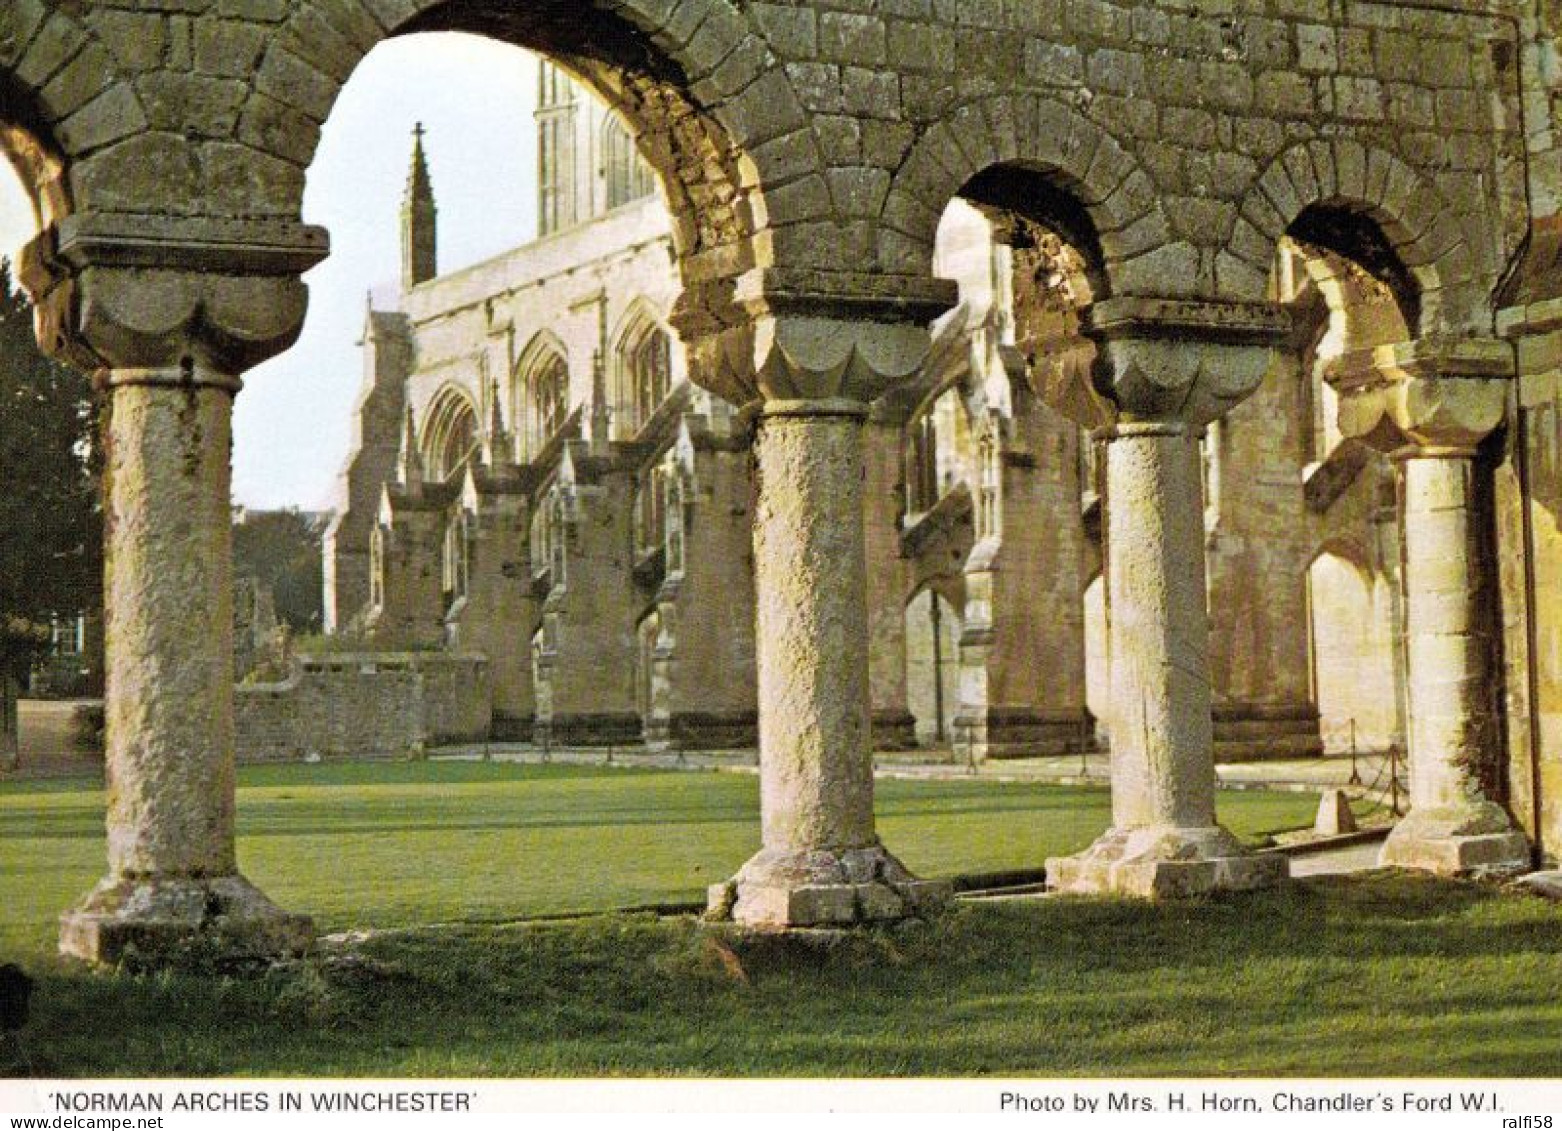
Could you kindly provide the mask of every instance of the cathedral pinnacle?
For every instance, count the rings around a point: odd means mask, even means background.
[[[437,212],[423,144],[425,129],[420,121],[413,129],[413,147],[401,214],[402,240],[402,285],[404,292],[437,275]]]

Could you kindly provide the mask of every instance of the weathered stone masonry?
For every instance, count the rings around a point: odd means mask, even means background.
[[[324,233],[298,223],[305,172],[338,89],[364,53],[392,33],[447,28],[489,33],[560,58],[624,112],[666,190],[683,293],[674,319],[708,388],[761,412],[765,479],[756,524],[758,607],[796,600],[783,631],[757,636],[766,850],[722,897],[739,918],[792,924],[904,913],[924,896],[876,842],[866,770],[867,665],[857,513],[847,516],[818,477],[854,475],[864,406],[921,364],[929,323],[954,297],[929,271],[935,228],[953,196],[1032,210],[1087,252],[1098,333],[1120,416],[1106,422],[1113,707],[1163,724],[1114,769],[1116,837],[1069,885],[1163,890],[1193,847],[1197,885],[1257,880],[1208,823],[1209,691],[1193,678],[1164,679],[1159,662],[1200,663],[1208,644],[1195,576],[1198,496],[1191,421],[1220,415],[1262,375],[1250,356],[1282,340],[1269,313],[1249,315],[1234,342],[1221,312],[1267,310],[1277,243],[1289,228],[1396,279],[1425,365],[1508,349],[1511,363],[1425,375],[1387,363],[1370,382],[1413,447],[1404,458],[1408,661],[1414,706],[1452,679],[1455,705],[1409,723],[1417,799],[1481,814],[1416,829],[1430,848],[1395,858],[1433,868],[1519,866],[1510,853],[1464,857],[1460,837],[1508,837],[1490,782],[1512,791],[1530,846],[1556,854],[1554,675],[1538,645],[1553,634],[1543,516],[1552,468],[1558,195],[1553,16],[1527,7],[1256,0],[1145,5],[1080,0],[728,3],[723,0],[609,0],[521,5],[490,0],[184,0],[179,5],[15,0],[0,10],[0,137],[37,203],[42,231],[22,263],[44,344],[103,374],[113,413],[108,632],[111,867],[102,887],[64,923],[62,946],[92,959],[212,935],[235,950],[266,953],[305,945],[308,923],[274,908],[240,878],[233,853],[226,418],[239,375],[295,339],[306,300],[298,275],[326,252]],[[1428,404],[1479,385],[1500,408],[1452,443],[1423,424]],[[806,593],[784,589],[778,565],[806,561],[833,538],[844,552]],[[1496,546],[1466,559],[1469,578],[1415,564],[1459,544]],[[1157,625],[1136,664],[1120,664],[1124,616]],[[1447,595],[1491,588],[1489,563],[1501,564],[1500,609]],[[1498,525],[1493,535],[1476,480],[1496,465]],[[1473,722],[1502,676],[1505,725]],[[1148,592],[1119,563],[1141,558],[1166,585]],[[1221,389],[1225,404],[1178,407],[1187,389]],[[1501,628],[1505,672],[1484,644]]]

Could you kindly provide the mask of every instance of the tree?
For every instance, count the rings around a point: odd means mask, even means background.
[[[51,621],[102,607],[102,526],[97,473],[96,415],[90,380],[84,373],[44,356],[34,337],[31,301],[13,283],[9,262],[0,258],[0,767],[16,761],[15,699],[33,663],[49,646]]]
[[[235,569],[237,577],[253,579],[271,590],[278,619],[297,633],[315,633],[320,631],[323,603],[321,528],[317,521],[295,509],[272,511],[250,511],[234,526],[233,534]]]

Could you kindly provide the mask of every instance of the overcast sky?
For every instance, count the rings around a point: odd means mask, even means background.
[[[428,132],[425,141],[439,213],[440,269],[445,272],[484,259],[531,238],[535,229],[535,58],[515,48],[472,36],[441,34],[392,39],[372,52],[349,80],[329,119],[309,175],[304,217],[331,232],[333,255],[306,277],[312,297],[302,340],[290,352],[247,374],[235,417],[234,492],[237,502],[256,507],[323,508],[330,504],[349,436],[349,417],[362,375],[358,341],[368,290],[399,278],[399,214],[414,122],[422,120]],[[0,254],[11,255],[35,230],[31,210],[8,166],[0,160]]]

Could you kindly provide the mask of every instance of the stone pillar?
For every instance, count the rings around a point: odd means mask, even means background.
[[[1447,342],[1419,340],[1348,355],[1329,375],[1340,394],[1341,431],[1392,452],[1401,469],[1401,518],[1411,811],[1385,841],[1380,862],[1448,875],[1516,874],[1531,868],[1529,843],[1502,807],[1484,795],[1482,775],[1495,779],[1502,735],[1497,710],[1495,639],[1501,629],[1487,603],[1496,579],[1484,575],[1493,560],[1477,503],[1478,445],[1502,423],[1514,369],[1512,346],[1500,341],[1470,340]]]
[[[539,619],[538,602],[533,592],[529,545],[529,479],[508,466],[496,471],[486,467],[468,472],[464,501],[472,526],[466,598],[458,619],[446,620],[451,646],[459,651],[480,653],[487,657],[492,691],[492,738],[501,741],[530,741],[535,711],[530,641]]]
[[[728,904],[737,921],[813,926],[903,916],[925,889],[879,843],[874,820],[862,493],[862,429],[867,407],[851,400],[770,401],[763,411],[756,444],[760,483],[754,533],[756,582],[763,847],[730,884],[716,886],[712,904]]]
[[[1047,861],[1048,883],[1054,890],[1164,897],[1266,885],[1286,878],[1284,858],[1249,854],[1216,820],[1199,440],[1202,428],[1256,388],[1287,322],[1283,310],[1266,305],[1122,298],[1095,305],[1088,329],[1101,351],[1093,393],[1106,452],[1107,584],[1110,609],[1112,827],[1082,855]]]
[[[716,392],[738,403],[758,403],[757,498],[754,521],[757,663],[763,848],[731,880],[710,890],[710,917],[772,927],[838,926],[914,915],[948,895],[948,885],[917,881],[879,841],[874,819],[863,505],[863,429],[870,400],[917,370],[927,354],[928,338],[920,309],[903,322],[875,322],[838,300],[828,300],[864,321],[818,316],[821,299],[811,299],[792,312],[766,301],[750,321],[695,340],[696,372]]]
[[[410,491],[405,485],[384,485],[379,518],[379,603],[371,606],[363,621],[364,634],[375,649],[395,651],[438,648],[445,643],[443,583],[443,549],[451,491],[443,485],[426,485]]]
[[[239,873],[235,850],[230,425],[237,378],[198,367],[110,370],[107,375],[105,612],[107,641],[106,744],[109,874],[82,904],[62,919],[62,952],[109,963],[133,953],[148,956],[174,954],[199,940],[224,956],[296,952],[307,947],[313,934],[309,919],[280,911]]]
[[[36,301],[39,341],[96,374],[107,403],[105,446],[106,751],[108,872],[99,886],[61,920],[60,948],[66,954],[106,963],[269,958],[306,949],[313,935],[309,919],[280,911],[240,874],[236,859],[230,470],[231,410],[241,374],[294,343],[302,325],[308,295],[299,275],[324,257],[329,243],[323,230],[291,222],[82,212],[58,222],[22,251],[20,277]]]

